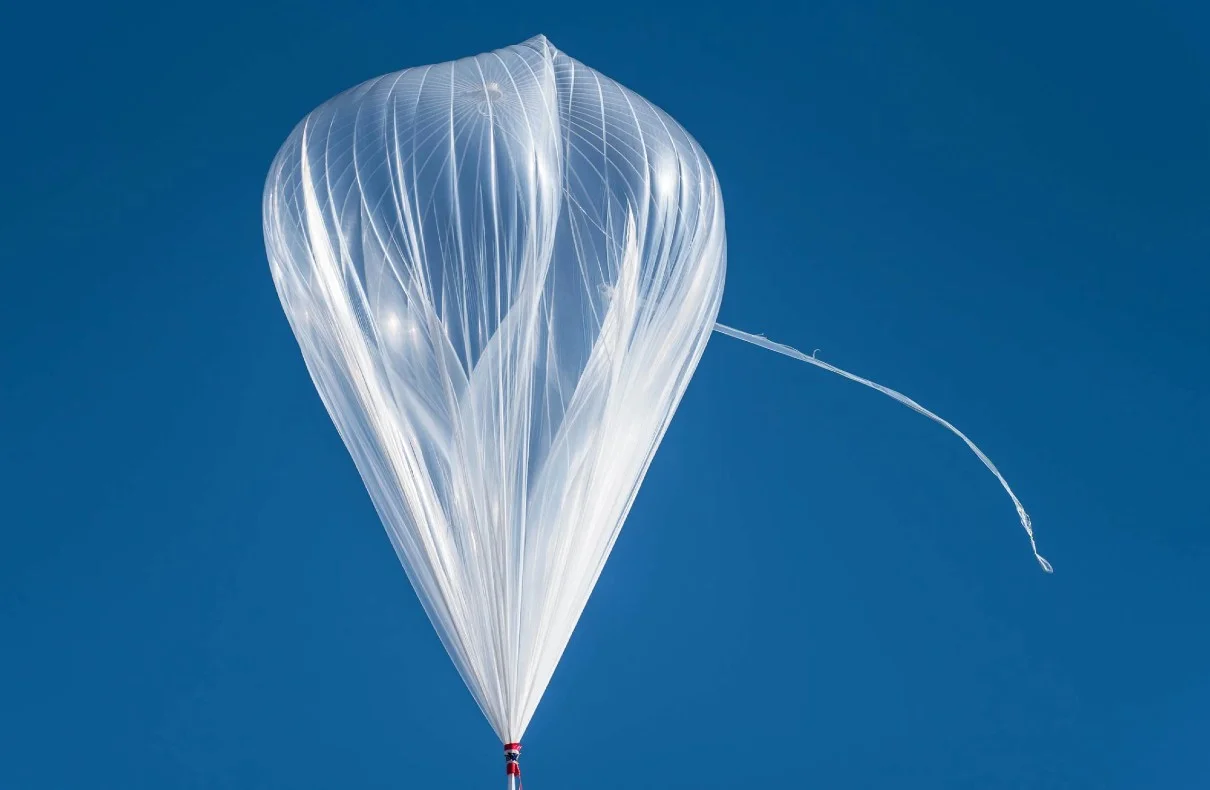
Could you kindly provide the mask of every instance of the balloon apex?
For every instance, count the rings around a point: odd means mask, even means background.
[[[536,49],[556,51],[557,48],[553,45],[546,35],[540,33],[523,42],[525,45],[529,45]]]

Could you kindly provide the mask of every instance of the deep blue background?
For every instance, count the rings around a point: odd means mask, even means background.
[[[746,3],[529,4],[274,2],[36,4],[6,10],[0,29],[0,151],[0,789],[496,787],[503,779],[499,747],[434,637],[310,382],[271,285],[259,227],[262,180],[276,148],[306,111],[338,91],[378,74],[480,52],[545,32],[564,51],[644,94],[684,123],[714,160],[727,199],[730,263],[722,320],[799,346],[906,392],[961,426],[995,458],[1031,510],[1055,576],[1039,572],[1003,492],[954,437],[889,400],[840,379],[718,336],[712,341],[525,742],[530,788],[656,788],[1210,788],[1210,462],[1210,17],[1193,2],[813,3],[795,13]]]

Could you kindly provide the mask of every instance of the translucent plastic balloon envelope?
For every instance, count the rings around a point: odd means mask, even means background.
[[[464,680],[503,742],[520,741],[618,535],[641,481],[713,330],[725,279],[724,211],[716,177],[703,151],[674,120],[639,96],[563,54],[541,37],[490,54],[391,74],[354,88],[316,109],[295,129],[273,163],[264,198],[264,228],[276,287],[316,387],[357,465],[410,579]]]
[[[266,244],[277,289],[313,380],[359,470],[417,593],[458,670],[505,746],[509,784],[517,778],[519,742],[555,669],[712,330],[816,366],[881,392],[947,428],[967,445],[1007,491],[1042,569],[1029,515],[993,462],[959,429],[903,394],[763,337],[715,323],[725,281],[724,211],[715,172],[700,148],[676,122],[641,97],[559,52],[540,37],[487,55],[395,73],[352,89],[313,111],[294,131],[274,160],[263,197]]]

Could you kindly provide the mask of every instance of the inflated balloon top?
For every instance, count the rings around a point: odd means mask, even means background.
[[[412,583],[466,684],[509,752],[509,779],[515,776],[518,744],[578,620],[662,437],[712,333],[723,292],[726,257],[723,205],[715,172],[701,148],[674,120],[649,102],[538,38],[496,52],[384,76],[347,91],[316,109],[295,129],[273,162],[264,195],[264,226],[274,282],[316,387],[352,456]],[[734,329],[726,332],[791,355],[799,353]]]

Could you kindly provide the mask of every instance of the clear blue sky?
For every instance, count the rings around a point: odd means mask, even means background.
[[[5,11],[0,50],[4,87],[0,237],[0,789],[489,788],[504,780],[499,747],[426,622],[341,442],[314,392],[271,285],[260,234],[260,189],[271,158],[296,121],[328,96],[378,74],[513,44],[536,33],[663,106],[700,140],[720,175],[727,204],[730,267],[722,320],[799,346],[906,392],[967,430],[999,464],[1032,512],[1055,576],[1042,575],[998,485],[952,435],[873,392],[720,336],[713,340],[645,482],[628,523],[525,741],[530,788],[651,788],[1210,788],[1210,462],[1210,16],[1194,2],[808,3],[793,15],[747,3],[551,4],[272,2],[208,3],[28,4]]]

